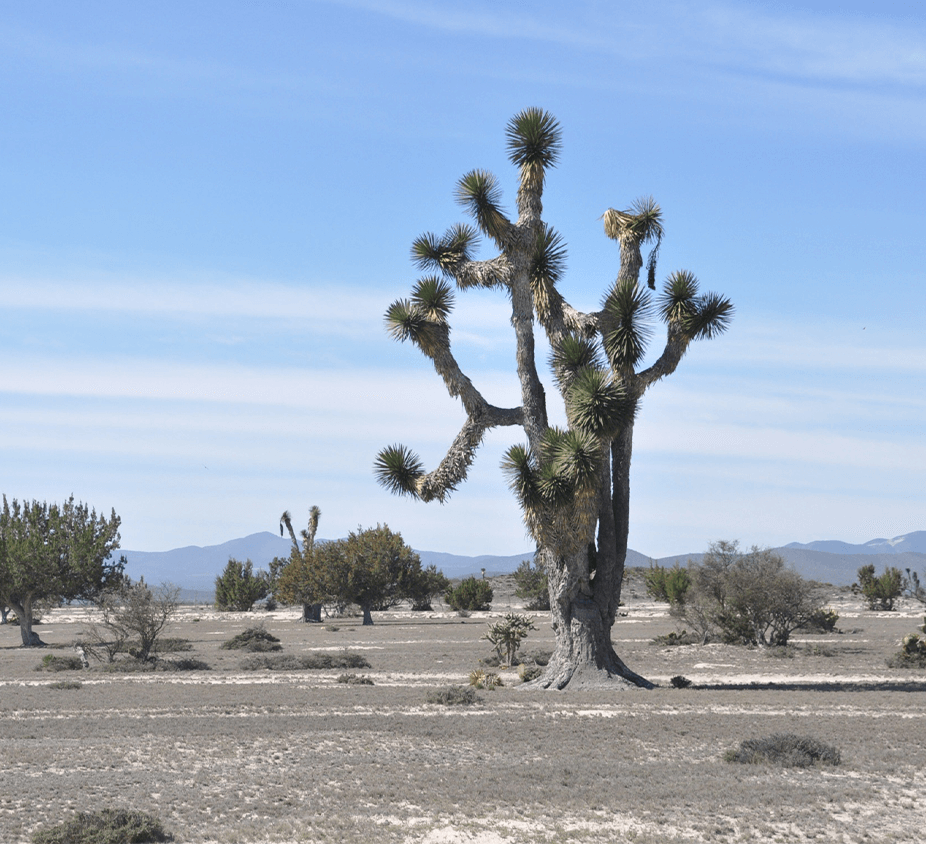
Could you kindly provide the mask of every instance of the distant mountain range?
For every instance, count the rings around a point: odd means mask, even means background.
[[[292,542],[269,532],[261,532],[213,546],[189,546],[162,552],[122,551],[127,561],[127,574],[135,578],[142,576],[151,584],[168,582],[181,586],[186,594],[202,595],[204,600],[211,600],[215,579],[232,557],[243,561],[250,559],[256,568],[264,568],[275,557],[288,557]],[[865,564],[874,564],[878,572],[887,566],[926,572],[926,531],[918,531],[890,539],[875,539],[859,545],[832,540],[789,544],[776,549],[804,577],[837,585],[848,585],[854,581],[863,555]],[[423,566],[433,564],[451,579],[481,572],[484,568],[487,575],[511,573],[524,559],[533,559],[533,550],[510,556],[467,556],[431,551],[418,550]],[[689,560],[699,560],[701,552],[657,559],[660,565],[684,564]],[[631,567],[648,566],[652,558],[629,549],[626,564]]]

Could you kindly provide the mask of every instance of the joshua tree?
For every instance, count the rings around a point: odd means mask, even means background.
[[[288,509],[284,511],[280,519],[280,535],[283,536],[284,525],[289,534],[293,545],[290,556],[290,573],[279,583],[277,588],[284,597],[292,597],[298,590],[294,591],[293,585],[296,581],[294,573],[297,568],[304,567],[313,556],[315,539],[321,513],[320,508],[314,505],[310,508],[307,527],[300,532],[303,542],[301,549],[293,528],[291,515]],[[321,622],[322,603],[308,603],[301,601],[303,608],[303,622]],[[282,579],[286,573],[286,566],[279,575]]]
[[[498,180],[485,170],[472,170],[459,180],[455,195],[499,253],[488,260],[476,260],[477,230],[458,224],[441,236],[423,234],[412,245],[412,259],[419,268],[436,273],[419,279],[409,299],[395,301],[386,312],[387,327],[397,340],[411,340],[432,362],[451,395],[460,398],[468,418],[438,468],[426,473],[417,455],[400,445],[389,446],[378,455],[375,470],[380,482],[393,491],[427,501],[443,501],[463,481],[486,430],[498,426],[520,426],[528,443],[509,448],[502,467],[521,505],[527,527],[537,544],[537,559],[548,575],[551,609],[558,645],[539,685],[557,689],[602,683],[650,687],[650,683],[626,667],[612,648],[610,633],[619,603],[629,527],[630,468],[635,408],[649,386],[674,371],[692,341],[722,333],[732,316],[732,303],[717,294],[700,294],[696,278],[687,271],[672,272],[655,298],[640,281],[643,245],[651,243],[647,275],[648,287],[655,289],[655,256],[663,236],[661,210],[651,198],[636,201],[627,211],[609,209],[603,214],[605,234],[620,245],[620,266],[616,281],[606,290],[601,311],[582,314],[566,302],[556,286],[564,271],[565,247],[559,235],[542,218],[542,193],[547,170],[556,164],[562,137],[557,121],[548,112],[528,108],[507,124],[508,159],[519,168],[516,221],[502,212]],[[459,288],[482,287],[505,291],[510,299],[521,393],[519,406],[504,408],[489,404],[459,367],[451,349],[448,317],[454,302],[449,280]],[[568,418],[565,429],[549,425],[545,391],[537,371],[533,322],[543,326],[552,349],[550,364]],[[653,315],[665,324],[667,335],[663,352],[650,366],[642,366]]]

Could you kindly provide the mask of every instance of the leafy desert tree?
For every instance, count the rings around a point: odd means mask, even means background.
[[[527,602],[526,608],[533,610],[550,610],[548,578],[540,563],[535,564],[528,560],[523,560],[514,572],[513,577],[515,585],[515,595]]]
[[[269,580],[267,574],[261,570],[254,574],[252,560],[243,562],[231,557],[221,575],[217,576],[215,583],[215,605],[219,610],[249,612],[255,602],[267,596],[269,592]]]
[[[904,590],[904,579],[900,570],[894,567],[886,567],[884,572],[880,576],[876,576],[874,564],[868,564],[859,568],[857,572],[857,583],[853,585],[855,590],[863,595],[867,602],[870,610],[882,610],[889,611],[893,610],[894,601],[902,595]]]
[[[484,261],[476,258],[478,229],[456,224],[443,235],[423,234],[412,245],[412,260],[430,274],[417,281],[410,298],[395,301],[385,314],[388,329],[397,340],[410,340],[430,359],[451,395],[459,398],[467,415],[465,423],[437,469],[427,473],[417,455],[400,444],[383,449],[376,461],[376,476],[389,490],[425,501],[445,501],[463,480],[486,431],[499,426],[521,427],[528,442],[509,448],[502,469],[519,501],[541,565],[547,574],[557,649],[538,685],[550,688],[600,684],[651,687],[650,683],[625,666],[613,649],[610,634],[619,604],[629,529],[630,477],[635,410],[647,389],[674,371],[692,342],[724,332],[734,309],[724,296],[700,293],[698,280],[688,271],[673,272],[655,297],[656,257],[663,235],[662,211],[652,198],[639,200],[626,210],[607,209],[603,215],[605,234],[618,243],[621,259],[616,281],[605,291],[601,310],[584,314],[567,303],[556,287],[565,269],[565,246],[560,236],[542,218],[542,195],[547,172],[558,161],[561,145],[561,128],[551,114],[533,107],[516,115],[507,126],[508,159],[518,168],[517,219],[510,219],[502,209],[499,183],[491,173],[476,169],[461,177],[455,194],[497,253]],[[505,408],[490,404],[461,369],[451,349],[449,319],[453,304],[452,282],[461,290],[478,287],[500,290],[510,300],[520,392],[519,405]],[[557,392],[565,407],[566,427],[549,424],[546,393],[537,370],[534,324],[544,329],[552,351],[550,361]],[[664,324],[666,345],[651,365],[643,363],[654,322]],[[645,283],[640,282],[645,244],[651,244]]]
[[[411,602],[411,610],[416,611],[428,611],[432,609],[432,602],[435,597],[444,594],[451,584],[448,578],[433,563],[422,570],[419,578],[411,578],[408,597]]]
[[[462,580],[457,586],[448,588],[444,595],[444,599],[450,608],[456,611],[489,611],[493,596],[493,590],[489,582],[483,579],[477,579],[474,575]]]
[[[754,547],[748,552],[740,552],[736,542],[721,541],[711,545],[699,564],[689,563],[690,584],[681,603],[672,604],[673,615],[693,627],[705,642],[713,634],[730,643],[775,646],[786,645],[793,631],[810,623],[817,615],[822,606],[822,599],[816,586],[788,567],[782,557],[772,550]]]
[[[97,602],[100,615],[99,621],[90,624],[85,631],[85,644],[88,651],[101,661],[112,662],[119,653],[126,653],[141,661],[149,661],[156,648],[158,640],[179,609],[179,587],[164,583],[158,590],[152,590],[141,577],[137,583],[126,577],[116,589],[104,591]]]
[[[321,513],[320,508],[314,505],[310,508],[307,527],[300,532],[304,542],[300,545],[292,525],[292,517],[288,510],[284,511],[280,520],[280,531],[282,537],[284,526],[290,535],[292,546],[288,563],[278,569],[275,578],[274,599],[287,604],[301,604],[303,610],[302,621],[319,623],[321,619],[322,602],[318,599],[317,578],[314,572],[315,540]]]
[[[347,604],[358,604],[363,611],[363,625],[373,625],[371,611],[387,609],[421,589],[423,575],[419,556],[404,542],[400,533],[391,531],[387,525],[378,525],[374,528],[362,529],[350,533],[346,539],[326,543],[318,549],[318,567],[323,577],[323,590],[329,598]]]
[[[110,556],[120,545],[120,520],[113,510],[108,519],[71,497],[61,505],[35,501],[29,502],[8,501],[4,494],[0,522],[0,601],[11,607],[18,617],[23,645],[28,647],[44,645],[32,628],[34,607],[41,601],[55,602],[97,598],[105,589],[114,587],[121,581],[125,558],[113,563]]]

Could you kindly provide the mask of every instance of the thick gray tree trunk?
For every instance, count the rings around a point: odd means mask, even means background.
[[[374,624],[372,617],[370,608],[367,606],[362,606],[363,618],[362,625],[367,626]]]
[[[10,607],[16,613],[19,623],[23,647],[45,647],[45,643],[40,638],[32,629],[32,613],[31,600],[26,599],[21,603],[14,601],[10,601]]]
[[[318,603],[319,604],[303,604],[303,608],[302,621],[305,623],[321,623],[321,616],[322,604]]]

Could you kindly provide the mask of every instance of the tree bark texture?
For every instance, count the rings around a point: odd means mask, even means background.
[[[20,602],[10,601],[10,607],[16,613],[19,623],[23,647],[45,647],[45,643],[41,639],[32,629],[32,622],[33,624],[31,602],[27,599]]]

